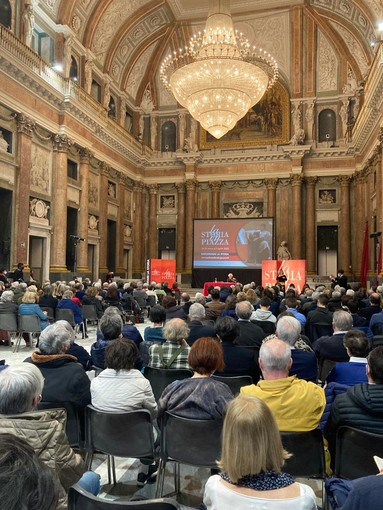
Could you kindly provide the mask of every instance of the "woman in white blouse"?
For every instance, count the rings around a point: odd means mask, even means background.
[[[205,488],[204,500],[207,510],[230,510],[237,508],[244,510],[313,510],[317,509],[314,492],[309,486],[295,482],[291,475],[284,473],[281,469],[286,458],[290,456],[283,448],[279,432],[274,418],[266,403],[255,397],[249,397],[240,395],[229,403],[224,423],[222,437],[222,456],[219,462],[221,473],[210,477]]]
[[[157,417],[157,406],[150,383],[142,374],[139,370],[134,369],[134,365],[138,354],[138,350],[136,345],[133,341],[122,338],[115,339],[106,347],[105,354],[105,363],[106,369],[91,381],[91,400],[92,404],[96,409],[107,412],[120,412],[146,409],[150,411],[152,420]],[[157,469],[155,464],[149,465],[145,464],[141,464],[137,480],[137,486],[143,486],[146,482],[154,481],[154,475]]]

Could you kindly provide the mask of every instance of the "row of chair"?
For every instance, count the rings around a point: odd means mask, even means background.
[[[166,496],[180,493],[180,464],[216,469],[216,460],[220,457],[222,420],[197,420],[180,417],[166,411],[161,424],[161,436],[156,494],[156,498],[162,497],[164,484],[166,466],[168,462],[174,462],[174,492]],[[91,469],[94,452],[101,452],[108,456],[108,480],[116,483],[114,456],[137,458],[155,458],[153,430],[149,412],[144,410],[121,413],[104,413],[88,405],[86,412],[86,436],[85,445],[87,465]],[[383,455],[383,436],[369,433],[348,427],[342,427],[338,430],[335,464],[335,476],[351,479],[376,473],[377,469],[372,458],[374,454]],[[283,446],[294,455],[286,461],[285,471],[296,477],[305,478],[315,478],[322,481],[322,486],[326,476],[323,437],[319,429],[307,432],[281,432]],[[184,445],[187,437],[187,449]]]
[[[188,369],[167,369],[155,368],[147,366],[144,370],[145,377],[150,381],[154,396],[157,403],[164,389],[175,380],[180,380],[188,378],[193,375],[193,371]],[[252,384],[253,381],[251,376],[247,375],[239,376],[221,376],[213,375],[212,378],[218,381],[223,382],[229,386],[233,394],[236,395],[240,392],[240,387]]]

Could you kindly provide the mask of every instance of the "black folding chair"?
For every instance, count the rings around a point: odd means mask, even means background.
[[[217,459],[219,459],[221,451],[221,442],[222,420],[199,420],[180,417],[166,411],[161,423],[161,439],[160,456],[156,490],[156,497],[162,496],[165,475],[165,471],[167,462],[172,461],[176,463],[174,471],[175,494],[180,492],[180,471],[179,467],[180,463],[195,466],[213,469],[217,469]]]
[[[94,451],[98,451],[108,455],[108,478],[109,484],[111,479],[110,473],[112,469],[113,477],[113,483],[116,484],[116,478],[114,456],[123,457],[154,459],[154,442],[153,427],[149,411],[144,409],[135,411],[110,413],[99,411],[89,404],[85,410],[85,449],[87,452],[87,463],[88,469],[91,469]]]
[[[79,331],[79,325],[75,323],[74,318],[74,314],[72,310],[71,309],[61,308],[56,308],[56,313],[55,315],[56,321],[61,320],[65,320],[71,325],[74,330],[76,335]]]
[[[326,476],[323,437],[322,433],[320,429],[314,429],[314,430],[302,432],[281,432],[281,437],[284,448],[293,456],[285,461],[284,471],[296,477],[303,478],[313,478],[322,480],[322,497],[324,503],[324,480]]]
[[[147,366],[144,370],[144,375],[149,381],[151,385],[155,399],[158,401],[164,389],[175,380],[180,380],[192,377],[193,373],[190,369],[166,369],[149,367]]]
[[[61,402],[41,401],[37,407],[39,410],[56,409],[65,409],[67,414],[66,427],[66,433],[69,443],[72,448],[82,448],[84,443],[84,411],[71,402]]]
[[[371,433],[347,426],[342,426],[337,430],[334,476],[347,479],[354,479],[369,475],[374,475],[378,473],[378,469],[373,458],[374,454],[383,458],[383,435]]]
[[[130,501],[105,499],[94,496],[80,487],[79,484],[76,484],[70,488],[68,494],[68,510],[179,510],[180,507],[176,501],[165,498],[141,501]]]
[[[238,376],[225,376],[211,375],[212,379],[222,382],[228,385],[234,395],[240,394],[240,389],[242,386],[251,385],[253,381],[252,377],[248,375]]]
[[[91,305],[82,305],[82,309],[84,320],[89,321],[95,322],[97,327],[99,319],[97,315],[97,310],[95,305],[89,304]]]

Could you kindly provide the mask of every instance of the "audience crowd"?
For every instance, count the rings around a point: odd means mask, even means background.
[[[233,280],[232,287],[210,288],[208,297],[197,292],[194,300],[176,285],[140,282],[74,280],[70,282],[9,282],[6,277],[0,281],[0,345],[11,345],[13,335],[1,330],[2,316],[37,315],[42,332],[35,339],[27,333],[22,334],[26,345],[36,347],[22,364],[0,364],[0,480],[9,470],[9,482],[24,499],[41,500],[40,490],[51,484],[47,496],[51,508],[66,508],[65,492],[76,481],[96,495],[100,487],[96,473],[86,472],[82,458],[72,450],[65,435],[65,410],[45,408],[53,403],[58,408],[69,403],[77,408],[85,435],[85,407],[90,404],[101,411],[116,412],[146,409],[150,412],[158,444],[162,419],[167,411],[185,418],[208,420],[224,420],[219,474],[214,474],[206,484],[203,508],[210,510],[240,507],[246,509],[257,502],[267,509],[316,509],[314,494],[309,487],[297,483],[281,468],[290,454],[283,449],[279,432],[304,432],[319,428],[322,432],[332,468],[334,464],[338,428],[344,425],[383,435],[383,347],[379,345],[383,322],[383,285],[368,290],[357,284],[350,286],[341,269],[337,278],[332,278],[332,285],[305,286],[299,294],[293,286],[285,290],[278,286],[267,288],[251,283],[243,285]],[[146,366],[155,369],[189,369],[190,373],[166,387],[157,403],[150,380],[145,377]],[[363,506],[347,506],[364,487],[363,479],[355,485],[350,483],[340,506],[332,497],[332,507],[357,510]],[[157,467],[154,458],[141,462],[137,485],[143,485],[155,479]],[[75,337],[80,330],[86,338],[89,317],[98,324],[97,333],[89,353]],[[247,376],[238,396],[220,379]],[[23,487],[13,479],[16,468],[28,483]],[[141,335],[135,324],[144,321],[146,315],[150,322]],[[2,499],[10,498],[7,490],[0,489]],[[91,383],[87,372],[96,371]],[[59,310],[68,310],[64,318]],[[24,470],[29,466],[30,478]]]

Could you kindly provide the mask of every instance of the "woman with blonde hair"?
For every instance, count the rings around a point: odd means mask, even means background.
[[[28,289],[24,294],[22,298],[22,302],[19,306],[19,310],[18,311],[19,315],[37,315],[40,320],[40,326],[42,330],[47,327],[50,323],[46,313],[44,313],[36,301],[36,293]]]
[[[268,406],[261,400],[255,397],[247,397],[240,395],[229,403],[224,423],[222,435],[222,455],[218,465],[221,470],[221,474],[211,476],[207,482],[205,489],[204,500],[207,510],[231,510],[236,507],[245,510],[313,510],[317,509],[314,492],[309,486],[295,482],[292,476],[282,471],[283,463],[290,455],[283,448],[276,422]]]

